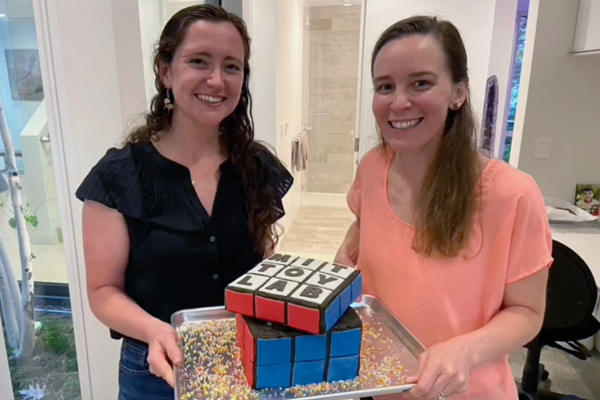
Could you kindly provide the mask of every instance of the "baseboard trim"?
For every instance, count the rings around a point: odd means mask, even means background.
[[[324,207],[343,208],[347,208],[346,198],[346,194],[330,193],[304,192],[302,194],[302,206],[313,207]]]

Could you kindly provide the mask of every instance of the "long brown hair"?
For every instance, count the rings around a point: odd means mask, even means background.
[[[445,126],[445,130],[437,156],[428,170],[421,189],[417,215],[416,232],[414,246],[416,251],[427,256],[456,257],[468,246],[478,202],[477,195],[477,184],[481,171],[476,143],[476,122],[467,93],[466,101],[456,110],[449,110]],[[373,77],[376,57],[382,48],[391,41],[415,35],[430,35],[439,41],[445,55],[446,65],[454,83],[464,82],[468,91],[467,54],[460,33],[452,23],[430,16],[415,16],[400,21],[389,27],[379,38],[372,53],[371,68]]]
[[[145,123],[131,131],[124,143],[134,143],[151,140],[155,141],[159,140],[158,133],[168,131],[171,125],[172,113],[164,107],[164,101],[169,94],[160,77],[159,72],[162,64],[170,65],[176,51],[183,41],[191,25],[199,21],[207,21],[221,23],[231,23],[238,31],[242,40],[245,54],[244,65],[244,77],[240,100],[233,113],[222,121],[219,128],[221,145],[228,153],[236,170],[241,176],[246,191],[250,233],[254,240],[257,251],[264,252],[266,243],[275,245],[279,238],[275,225],[282,211],[275,206],[278,202],[277,188],[268,183],[269,175],[265,170],[270,167],[262,161],[260,155],[270,151],[263,145],[254,140],[254,127],[251,108],[252,100],[249,88],[250,70],[250,39],[243,19],[218,7],[204,4],[185,8],[174,14],[164,27],[154,53],[153,62],[157,94],[152,99],[149,112],[145,115]],[[274,157],[276,163],[283,168]],[[175,100],[170,97],[171,103]]]

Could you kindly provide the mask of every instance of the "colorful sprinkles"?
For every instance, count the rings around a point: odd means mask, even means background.
[[[406,359],[405,350],[396,341],[392,340],[386,326],[375,317],[369,310],[362,309],[358,311],[363,321],[363,338],[359,378],[350,381],[330,382],[293,387],[285,389],[255,390],[248,385],[241,360],[241,351],[237,344],[235,319],[226,319],[187,323],[178,328],[180,342],[185,358],[183,367],[178,372],[180,400],[238,400],[291,399],[324,394],[402,385],[406,374],[403,363]]]

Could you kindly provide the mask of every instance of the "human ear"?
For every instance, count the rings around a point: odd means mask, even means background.
[[[161,61],[159,64],[159,76],[163,84],[166,88],[170,88],[172,87],[170,66],[166,63]]]
[[[449,108],[453,110],[457,110],[464,104],[467,99],[468,95],[468,82],[462,80],[461,82],[454,84],[453,91],[452,100],[451,104]]]

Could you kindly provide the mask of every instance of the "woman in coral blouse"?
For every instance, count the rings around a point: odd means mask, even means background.
[[[551,264],[551,234],[541,193],[531,177],[498,160],[486,158],[478,152],[475,141],[476,125],[470,103],[466,53],[460,34],[451,23],[431,17],[413,17],[394,24],[383,33],[372,52],[372,75],[374,86],[373,111],[383,143],[363,157],[347,200],[356,218],[336,256],[336,262],[358,266],[364,274],[365,292],[379,298],[393,313],[427,348],[419,359],[419,368],[406,380],[417,385],[403,397],[425,399],[517,400],[517,389],[508,362],[508,355],[538,335],[543,319],[548,268]]]

